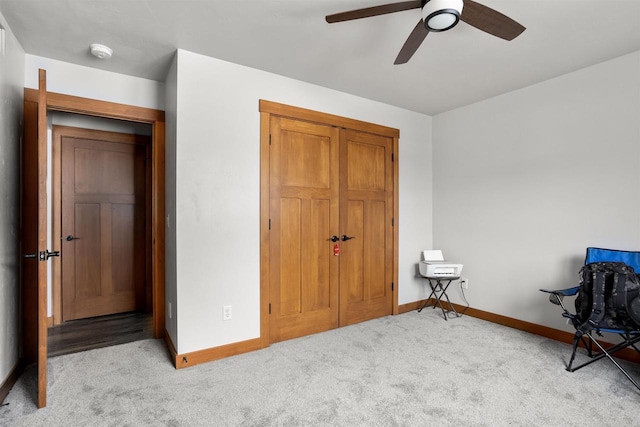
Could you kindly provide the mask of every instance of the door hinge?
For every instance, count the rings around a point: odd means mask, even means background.
[[[394,153],[391,153],[391,161],[394,162],[395,160]]]
[[[272,306],[270,302],[269,304],[269,314],[271,314],[271,313],[272,307],[271,309]]]
[[[273,144],[272,143],[272,136],[273,135],[269,134],[269,145]]]
[[[269,219],[268,222],[268,229],[271,230],[271,219]]]
[[[392,227],[395,226],[395,220],[396,219],[392,218]]]
[[[394,282],[392,282],[392,284],[391,289],[393,293],[394,290]]]

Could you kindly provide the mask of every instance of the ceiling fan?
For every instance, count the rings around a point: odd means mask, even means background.
[[[512,19],[486,6],[471,0],[411,0],[402,2],[382,5],[338,13],[326,16],[326,22],[333,23],[370,17],[418,8],[422,8],[422,17],[409,36],[402,47],[394,63],[400,64],[407,63],[430,32],[440,32],[448,30],[455,26],[460,20],[485,32],[506,40],[512,40],[524,31],[525,27]]]

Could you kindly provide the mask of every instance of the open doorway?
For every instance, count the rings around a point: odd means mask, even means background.
[[[49,357],[145,339],[153,337],[152,321],[151,252],[151,125],[54,111],[48,115],[49,138],[51,166],[51,189],[49,201],[51,216],[51,247],[62,254],[51,263],[50,280],[48,347]]]
[[[23,352],[25,363],[37,363],[37,404],[39,408],[46,407],[47,371],[48,295],[47,260],[60,254],[49,250],[49,217],[46,204],[47,196],[47,177],[49,173],[47,146],[47,115],[56,111],[149,124],[152,128],[151,159],[151,279],[153,336],[161,339],[165,334],[165,314],[164,309],[165,287],[165,233],[164,229],[165,191],[165,115],[163,111],[55,93],[46,91],[46,70],[39,69],[38,90],[25,88],[24,101],[21,182],[21,251],[27,260],[23,262],[21,281],[22,288]]]

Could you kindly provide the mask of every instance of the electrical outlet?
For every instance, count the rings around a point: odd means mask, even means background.
[[[468,289],[468,279],[466,278],[461,278],[460,281],[460,285],[462,289]]]
[[[224,306],[223,307],[223,321],[230,320],[232,319],[232,306],[230,305],[226,305]]]

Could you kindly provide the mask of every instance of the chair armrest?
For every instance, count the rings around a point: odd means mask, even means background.
[[[552,304],[561,306],[565,313],[569,313],[562,301],[565,296],[572,296],[576,295],[579,291],[581,287],[579,285],[575,287],[558,290],[552,290],[540,289],[541,292],[549,293],[549,300]]]
[[[580,288],[580,286],[576,286],[576,287],[558,290],[554,290],[540,289],[540,291],[547,293],[549,293],[561,296],[571,296],[575,295],[579,292]]]

